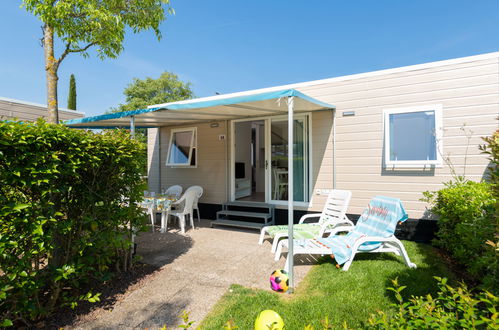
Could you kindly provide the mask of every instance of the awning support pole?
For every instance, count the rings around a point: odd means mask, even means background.
[[[132,116],[130,118],[130,132],[131,138],[134,138],[135,136],[135,118],[136,117]]]
[[[288,165],[288,259],[287,257],[289,273],[288,275],[289,279],[289,293],[293,293],[294,289],[294,276],[293,267],[294,263],[293,246],[294,241],[293,235],[294,213],[293,205],[294,199],[294,176],[293,172],[294,152],[294,136],[293,132],[294,124],[294,97],[290,96],[288,99]]]

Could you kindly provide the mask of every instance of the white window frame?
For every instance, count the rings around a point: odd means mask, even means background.
[[[198,164],[198,160],[199,156],[198,157],[197,142],[197,127],[188,127],[186,128],[181,128],[171,129],[170,133],[170,137],[168,151],[167,155],[166,166],[174,167],[191,168],[196,168]],[[192,132],[191,142],[190,147],[188,160],[188,164],[178,163],[170,163],[170,155],[172,144],[174,134],[179,132]],[[194,148],[196,150],[195,153],[194,165],[191,165],[193,152]]]
[[[437,167],[442,165],[442,156],[443,146],[442,139],[443,135],[442,116],[442,104],[434,104],[430,105],[400,108],[390,109],[385,109],[383,113],[384,137],[384,159],[385,167],[416,167],[433,166]],[[392,114],[396,114],[416,112],[426,112],[428,111],[434,111],[435,115],[435,124],[436,160],[390,160],[390,133],[389,116]]]

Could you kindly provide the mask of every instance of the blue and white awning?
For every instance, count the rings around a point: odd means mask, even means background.
[[[284,98],[294,96],[294,112],[297,113],[321,110],[334,109],[334,106],[312,98],[294,89],[271,91],[255,91],[227,94],[155,105],[145,109],[106,114],[65,121],[65,125],[77,128],[97,128],[130,127],[130,117],[134,117],[135,127],[146,128],[175,125],[181,125],[194,123],[236,119],[287,114],[288,108]]]

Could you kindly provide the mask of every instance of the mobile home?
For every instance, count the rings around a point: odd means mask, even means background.
[[[24,101],[10,98],[0,97],[0,120],[5,120],[14,119],[22,121],[35,121],[40,118],[47,118],[48,114],[47,105]],[[85,117],[84,112],[60,108],[59,109],[59,116],[61,120],[67,120]]]
[[[225,204],[230,202],[263,203],[270,205],[280,214],[289,207],[289,165],[292,164],[293,200],[294,209],[304,212],[320,211],[330,189],[345,189],[353,192],[348,214],[359,214],[374,195],[385,195],[401,198],[411,219],[428,219],[427,204],[421,201],[423,191],[439,189],[455,175],[463,175],[472,180],[481,181],[486,174],[488,161],[478,148],[482,137],[490,135],[498,128],[499,102],[499,52],[487,54],[275,87],[158,105],[114,118],[99,116],[83,121],[73,122],[72,126],[126,126],[130,116],[137,127],[148,127],[148,177],[150,190],[158,192],[176,183],[183,186],[200,185],[205,189],[200,202],[202,216],[210,218]],[[292,131],[292,144],[289,144],[289,119],[285,95],[295,95]],[[293,163],[288,162],[288,145],[293,145]]]

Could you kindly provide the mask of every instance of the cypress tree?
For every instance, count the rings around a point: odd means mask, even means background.
[[[71,74],[70,79],[69,92],[68,99],[68,103],[67,108],[72,110],[76,110],[76,98],[77,94],[76,93],[76,85],[75,78],[73,74]]]

